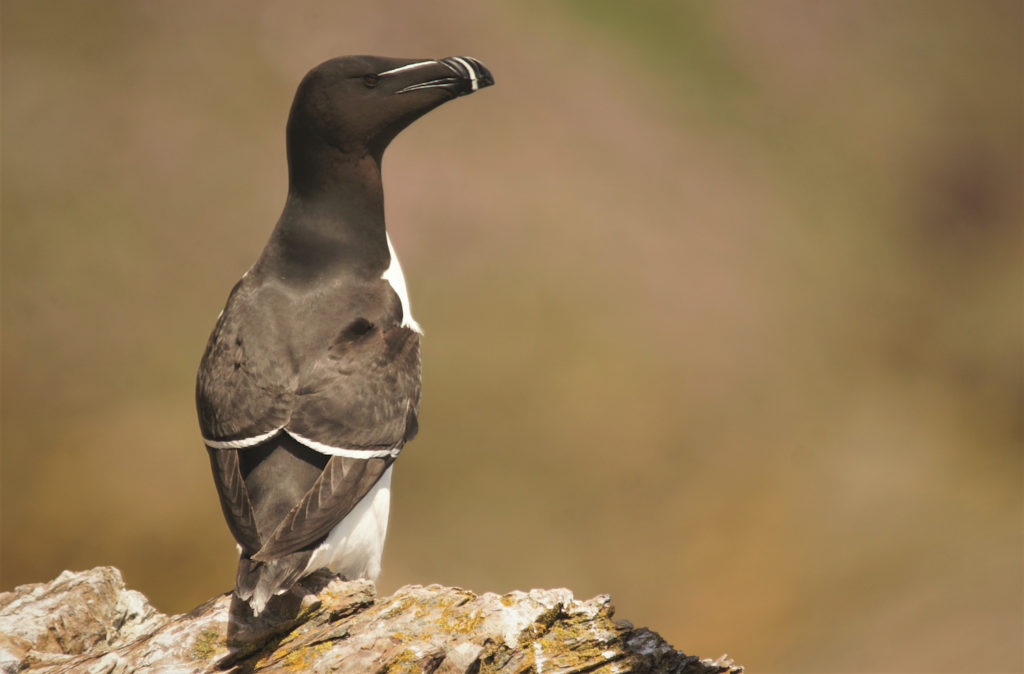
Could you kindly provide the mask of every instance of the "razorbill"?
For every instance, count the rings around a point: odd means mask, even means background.
[[[383,150],[402,129],[442,103],[493,84],[489,70],[473,58],[413,59],[349,56],[329,60],[312,69],[300,83],[289,115],[286,132],[289,185],[284,209],[262,254],[232,290],[211,334],[199,367],[196,390],[198,416],[222,510],[240,551],[234,592],[259,615],[273,595],[284,593],[300,578],[324,567],[349,579],[378,577],[388,517],[392,466],[405,444],[416,435],[421,385],[420,328],[412,316],[404,277],[385,226],[381,170]]]

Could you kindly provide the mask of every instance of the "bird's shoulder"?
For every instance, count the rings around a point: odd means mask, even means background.
[[[402,318],[401,302],[389,284],[384,279],[365,279],[346,277],[328,278],[314,284],[291,284],[288,279],[260,276],[250,272],[239,281],[233,289],[211,335],[210,345],[228,345],[249,340],[270,350],[287,351],[300,361],[305,357],[318,358],[339,339],[357,332],[366,324],[385,329],[398,325]]]
[[[196,395],[202,429],[207,439],[222,440],[257,436],[288,425],[297,425],[309,432],[322,425],[324,416],[332,417],[352,431],[373,419],[392,418],[402,426],[409,409],[418,409],[420,378],[419,334],[401,325],[402,311],[400,300],[385,279],[328,279],[316,284],[292,285],[285,280],[248,273],[234,287],[212,333],[200,365]],[[383,435],[402,437],[402,432],[392,429]],[[329,435],[348,436],[337,427]],[[360,445],[370,438],[359,438]]]

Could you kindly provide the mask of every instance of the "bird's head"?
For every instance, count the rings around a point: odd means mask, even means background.
[[[422,115],[447,101],[493,84],[493,76],[482,63],[470,57],[451,57],[439,59],[406,59],[369,56],[346,56],[329,60],[313,68],[300,83],[291,110],[288,123],[289,154],[323,144],[348,155],[380,157],[390,141],[402,130]]]

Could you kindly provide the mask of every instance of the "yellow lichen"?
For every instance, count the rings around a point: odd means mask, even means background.
[[[612,643],[601,643],[593,638],[592,627],[588,620],[575,616],[566,616],[556,611],[552,611],[539,617],[536,621],[521,632],[519,636],[519,650],[524,653],[528,653],[527,662],[533,665],[538,672],[556,669],[593,666],[598,663],[614,658],[618,654]]]
[[[324,653],[330,650],[331,646],[330,642],[321,642],[309,646],[305,646],[297,648],[287,653],[281,660],[281,666],[287,670],[301,672],[308,671]]]
[[[439,616],[432,621],[441,631],[452,633],[460,633],[464,634],[473,632],[483,623],[484,619],[480,611],[476,611],[469,613],[465,610],[461,610],[461,605],[449,605],[444,607]]]
[[[198,635],[193,643],[190,653],[193,659],[201,660],[205,660],[211,657],[225,641],[219,630],[209,629],[203,631]]]
[[[394,656],[377,671],[383,674],[417,674],[424,670],[424,655],[409,649],[405,649]]]
[[[412,606],[416,599],[406,596],[396,598],[391,601],[390,604],[384,606],[381,611],[381,618],[388,619],[400,613],[407,611]]]

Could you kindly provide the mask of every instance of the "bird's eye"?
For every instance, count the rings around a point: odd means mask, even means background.
[[[372,88],[376,87],[380,79],[378,75],[374,74],[368,74],[363,76],[363,81],[364,85],[368,88]]]

